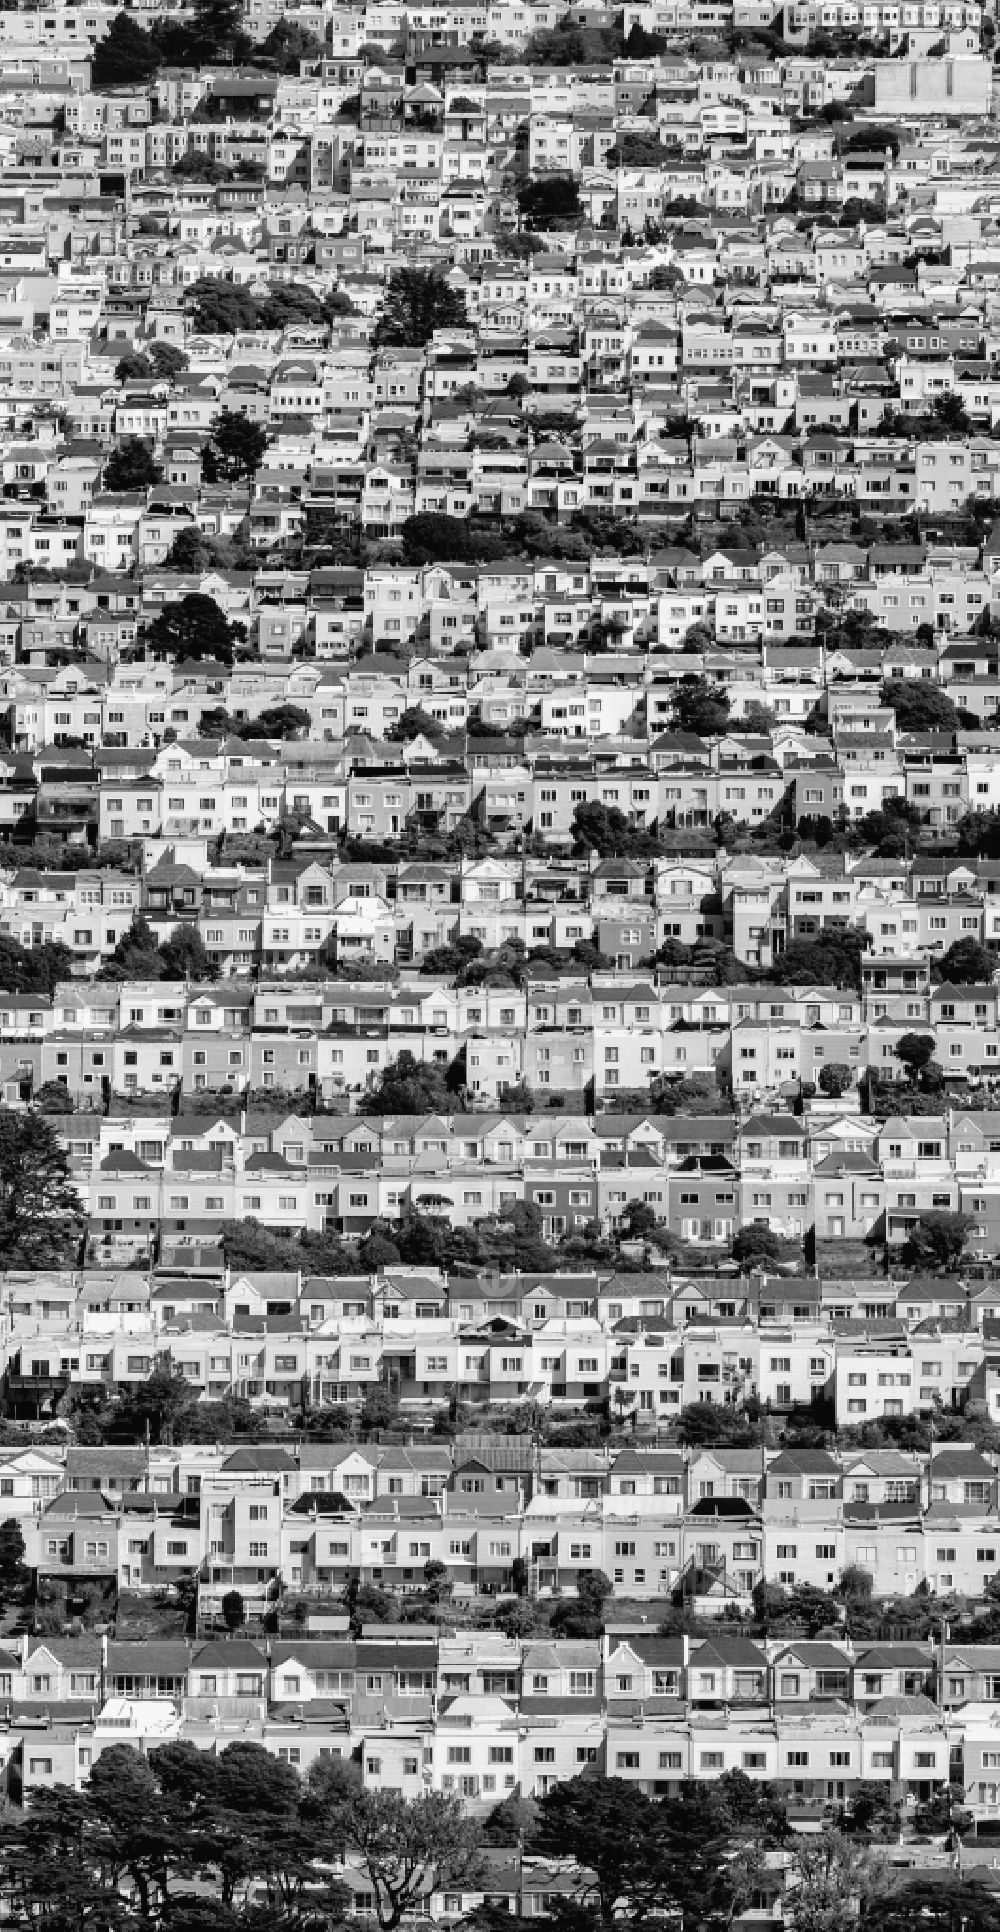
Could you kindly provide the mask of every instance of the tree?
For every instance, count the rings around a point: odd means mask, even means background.
[[[226,665],[232,665],[235,643],[246,640],[245,626],[230,621],[211,597],[197,592],[186,595],[176,604],[169,605],[145,628],[146,647],[157,655],[164,655],[178,659],[210,659]]]
[[[798,1583],[787,1592],[787,1604],[789,1620],[799,1629],[804,1630],[807,1637],[812,1640],[818,1637],[821,1631],[837,1627],[840,1622],[839,1607],[832,1593],[808,1583]]]
[[[197,334],[235,334],[242,330],[254,330],[261,325],[260,305],[250,291],[217,277],[201,277],[184,292]]]
[[[424,1563],[423,1574],[425,1590],[428,1600],[434,1604],[438,1604],[450,1598],[453,1592],[454,1584],[446,1564],[437,1559],[429,1559]]]
[[[494,1805],[483,1822],[484,1844],[495,1848],[514,1847],[529,1841],[533,1822],[533,1808],[515,1791]],[[509,1922],[510,1917],[504,1905],[503,1916]],[[504,1928],[498,1927],[496,1932],[504,1932]],[[486,1928],[481,1928],[481,1932],[486,1932]]]
[[[596,802],[580,802],[574,809],[573,826],[574,847],[579,854],[595,851],[602,857],[638,857],[652,855],[658,848],[650,833],[632,823],[619,807]]]
[[[820,1070],[817,1083],[821,1092],[830,1097],[838,1099],[855,1084],[855,1072],[848,1063],[833,1062],[825,1064]]]
[[[960,721],[955,705],[941,686],[927,679],[905,678],[887,679],[881,689],[881,702],[893,710],[897,727],[902,732],[952,732],[959,728]]]
[[[108,491],[133,492],[144,492],[159,480],[161,473],[159,466],[154,462],[149,446],[141,438],[129,437],[105,460],[103,471],[104,486]]]
[[[682,1408],[678,1421],[680,1437],[685,1444],[694,1447],[709,1445],[736,1447],[751,1447],[761,1439],[759,1427],[751,1423],[745,1414],[727,1405],[703,1402],[693,1402]]]
[[[72,1177],[67,1156],[50,1123],[35,1109],[18,1112],[0,1108],[0,1267],[36,1269],[65,1266],[76,1262],[86,1222],[85,1211]]]
[[[664,145],[655,133],[640,133],[629,131],[619,135],[616,147],[609,152],[607,159],[609,166],[629,168],[638,167],[662,167],[669,157]]]
[[[101,977],[109,979],[145,979],[158,980],[164,976],[164,964],[152,929],[143,913],[135,913],[129,926],[118,941],[106,967],[102,969]]]
[[[146,355],[140,352],[128,352],[119,359],[114,371],[115,381],[120,384],[135,381],[151,381],[154,376],[154,365]]]
[[[637,1198],[632,1198],[627,1204],[621,1216],[620,1227],[626,1238],[634,1240],[652,1232],[658,1226],[656,1212],[648,1203]]]
[[[437,1268],[444,1263],[452,1232],[448,1221],[440,1210],[449,1204],[443,1195],[429,1201],[424,1194],[417,1197],[417,1205],[410,1208],[399,1224],[396,1238],[401,1260],[406,1266]],[[422,1204],[438,1211],[426,1212],[419,1211]]]
[[[401,1260],[399,1248],[389,1234],[383,1229],[375,1227],[364,1237],[359,1246],[359,1260],[367,1273],[377,1273],[386,1268],[398,1265]],[[364,1427],[367,1408],[367,1399],[362,1411],[362,1423]],[[382,1426],[377,1423],[369,1426]]]
[[[360,1790],[347,1808],[345,1821],[347,1842],[357,1851],[372,1888],[380,1932],[394,1932],[406,1913],[416,1910],[433,1891],[473,1889],[482,1878],[481,1831],[477,1821],[467,1817],[460,1797],[450,1793],[429,1791],[408,1802],[399,1791],[387,1790]]]
[[[437,331],[443,329],[463,329],[469,325],[464,296],[450,286],[444,276],[434,269],[404,267],[392,271],[374,337],[376,348],[423,348]]]
[[[406,519],[400,532],[405,562],[418,565],[434,562],[495,562],[511,554],[511,546],[505,537],[480,522],[474,522],[435,511],[421,511]]]
[[[768,978],[780,985],[809,984],[828,984],[859,989],[862,957],[867,945],[867,936],[862,930],[853,928],[828,928],[814,941],[803,939],[792,939],[769,970]]]
[[[933,1036],[911,1032],[900,1037],[893,1049],[894,1055],[903,1065],[910,1081],[914,1082],[934,1058],[936,1043]]]
[[[655,57],[668,50],[669,42],[666,36],[645,29],[636,21],[631,27],[625,42],[624,53],[630,59],[643,59]]]
[[[875,1892],[882,1887],[884,1867],[868,1847],[852,1841],[836,1831],[824,1831],[812,1837],[799,1836],[789,1857],[782,1906],[783,1923],[793,1932],[843,1932],[866,1916]]]
[[[57,1115],[72,1114],[75,1110],[73,1098],[66,1085],[56,1079],[43,1083],[32,1095],[32,1103],[42,1114]]]
[[[12,993],[42,993],[51,998],[58,983],[71,977],[74,964],[74,955],[62,942],[46,942],[37,947],[25,948],[15,939],[5,934],[0,934],[0,989]]]
[[[662,1904],[662,1891],[650,1869],[651,1854],[657,1842],[658,1810],[640,1787],[616,1777],[595,1780],[579,1777],[556,1784],[538,1802],[534,1849],[542,1858],[572,1859],[583,1873],[592,1873],[589,1889],[601,1925],[612,1926],[622,1903],[627,1904],[627,1920],[635,1925]],[[588,1902],[588,1889],[583,1889],[582,1902]]]
[[[670,1116],[682,1115],[705,1116],[731,1112],[731,1105],[724,1097],[714,1079],[709,1076],[693,1075],[681,1080],[664,1079],[653,1084],[651,1097],[657,1112]]]
[[[525,182],[519,187],[517,197],[521,215],[528,229],[563,228],[577,223],[583,213],[577,180],[573,174],[554,174],[550,173]]]
[[[655,1803],[633,1784],[614,1778],[577,1778],[553,1788],[539,1803],[535,1849],[547,1857],[572,1859],[584,1875],[580,1904],[592,1903],[599,1925],[613,1925],[621,1913],[633,1927],[653,1918],[678,1917],[683,1932],[722,1932],[748,1903],[761,1867],[763,1849],[780,1841],[785,1829],[782,1807],[742,1774],[729,1774],[712,1784],[687,1779],[676,1797]]]
[[[736,728],[749,733],[769,735],[773,731],[776,720],[776,714],[771,708],[757,700],[751,700],[744,705],[743,714]]]
[[[278,21],[261,44],[260,53],[267,61],[274,64],[280,72],[294,75],[298,72],[300,63],[316,61],[322,51],[320,43],[311,31],[286,18]]]
[[[926,1210],[910,1230],[903,1251],[903,1258],[908,1266],[939,1272],[956,1267],[962,1256],[973,1220],[971,1216],[946,1210]]]
[[[153,38],[126,11],[117,14],[103,40],[99,41],[94,50],[91,73],[92,86],[96,89],[124,86],[142,86],[156,73],[161,61],[160,53]]]
[[[121,1394],[116,1410],[116,1426],[124,1434],[135,1440],[149,1439],[154,1442],[171,1442],[187,1413],[197,1401],[197,1393],[180,1369],[160,1364],[144,1381],[126,1387]]]
[[[309,731],[312,722],[311,715],[306,708],[287,702],[263,708],[255,719],[243,722],[236,729],[236,735],[245,741],[286,740],[298,737]]]
[[[89,1925],[113,1928],[169,1923],[174,1932],[250,1932],[259,1924],[280,1925],[290,1932],[344,1923],[347,1891],[336,1879],[324,1882],[317,1861],[329,1854],[328,1816],[349,1788],[349,1771],[321,1768],[304,1788],[295,1769],[259,1745],[241,1738],[217,1755],[177,1741],[158,1747],[145,1758],[126,1744],[104,1750],[80,1791],[59,1787],[32,1793],[23,1814],[6,1822],[0,1853],[0,1888],[14,1923],[79,1931]],[[203,1882],[204,1892],[190,1892],[192,1881]]]
[[[740,1227],[733,1242],[732,1250],[733,1258],[744,1268],[766,1267],[773,1264],[780,1258],[781,1246],[778,1237],[770,1228],[758,1223],[750,1222]]]
[[[180,23],[166,22],[165,27],[179,33],[180,44],[175,51],[171,48],[171,58],[180,58],[194,65],[204,66],[230,60],[234,65],[252,51],[252,44],[242,27],[242,12],[238,0],[195,0],[193,14]]]
[[[253,558],[238,536],[232,537],[210,536],[193,524],[187,524],[177,531],[164,563],[164,568],[185,573],[200,574],[210,570],[237,570],[252,566]]]
[[[350,1613],[352,1634],[359,1637],[365,1624],[390,1622],[395,1620],[397,1607],[395,1598],[377,1585],[359,1584],[354,1579],[347,1587],[344,1594],[345,1603]]]
[[[365,1099],[363,1112],[374,1114],[429,1114],[449,1111],[453,1104],[454,1088],[448,1084],[452,1072],[433,1063],[419,1062],[410,1051],[404,1050],[395,1061],[383,1069],[378,1081]]]
[[[111,1876],[94,1855],[94,1833],[87,1829],[86,1802],[79,1795],[59,1786],[47,1792],[32,1794],[30,1806],[16,1822],[9,1820],[0,1852],[0,1879],[7,1902],[6,1909],[24,1926],[45,1922],[54,1928],[117,1922],[118,1914],[114,1904],[118,1881],[118,1869]]]
[[[8,1518],[0,1524],[0,1600],[6,1607],[21,1600],[30,1581],[30,1573],[24,1562],[25,1544],[20,1526],[16,1519]]]
[[[270,443],[266,430],[239,412],[223,409],[214,420],[210,439],[202,454],[203,473],[207,481],[227,480],[234,483],[246,479],[250,488]]]
[[[494,1626],[510,1639],[522,1639],[534,1635],[538,1628],[538,1613],[534,1604],[526,1598],[504,1598],[498,1606],[494,1618]]]
[[[873,1580],[871,1571],[858,1564],[848,1564],[843,1571],[837,1587],[840,1595],[848,1602],[862,1602],[871,1600],[873,1592]]]
[[[974,938],[955,940],[934,968],[935,975],[953,985],[992,984],[998,963],[996,955]]]
[[[323,298],[322,307],[324,318],[329,324],[335,324],[340,318],[357,315],[358,310],[345,289],[335,288],[326,292]]]
[[[410,743],[418,736],[424,736],[435,743],[445,736],[445,727],[420,705],[407,707],[393,726],[386,732],[386,739],[391,742]]]
[[[176,160],[171,169],[171,174],[177,179],[217,183],[231,179],[231,171],[206,152],[193,147]]]
[[[880,856],[897,857],[908,855],[912,834],[919,829],[922,821],[919,809],[909,801],[899,796],[890,796],[885,799],[881,807],[874,809],[849,826],[849,838],[874,847]]]
[[[550,1617],[550,1630],[562,1636],[575,1639],[590,1639],[600,1636],[603,1629],[604,1604],[613,1591],[613,1585],[605,1573],[599,1570],[579,1570],[576,1576],[577,1599],[564,1599],[557,1604]]]
[[[531,1272],[543,1271],[552,1266],[554,1257],[543,1236],[543,1220],[540,1208],[534,1202],[514,1201],[498,1215],[485,1215],[476,1225],[484,1265],[507,1271]]]
[[[148,360],[152,362],[156,374],[160,379],[171,380],[189,367],[189,360],[185,352],[172,343],[156,340],[149,344],[146,353]]]
[[[206,949],[197,927],[179,923],[159,948],[165,976],[168,980],[213,981],[217,976],[217,967]]]
[[[702,676],[689,675],[683,678],[672,693],[673,723],[678,730],[701,736],[714,736],[723,732],[728,728],[730,707],[728,696],[723,689]]]
[[[974,1877],[966,1877],[954,1871],[893,1874],[899,1881],[878,1900],[879,1923],[885,1932],[1000,1932],[1000,1896],[989,1885]]]
[[[237,1589],[232,1589],[223,1595],[221,1607],[223,1617],[227,1630],[232,1634],[244,1625],[246,1620],[245,1604],[241,1594]]]
[[[388,1387],[381,1383],[369,1386],[366,1390],[359,1418],[359,1426],[364,1436],[391,1426],[394,1416],[392,1399]]]

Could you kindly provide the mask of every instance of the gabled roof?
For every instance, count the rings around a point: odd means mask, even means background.
[[[249,1640],[234,1638],[211,1640],[194,1653],[193,1664],[198,1669],[213,1667],[223,1670],[253,1669],[264,1672],[267,1666],[267,1655]]]

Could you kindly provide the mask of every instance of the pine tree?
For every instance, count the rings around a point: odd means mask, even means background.
[[[464,297],[436,271],[408,267],[396,270],[391,275],[381,316],[376,328],[375,339],[377,347],[423,347],[438,328],[464,328],[468,321]]]
[[[46,1268],[72,1265],[76,1261],[86,1219],[81,1199],[74,1183],[66,1154],[51,1124],[38,1111],[15,1112],[4,1109],[0,1111],[0,1266],[7,1268]]]
[[[17,1519],[9,1518],[0,1524],[0,1600],[6,1605],[19,1600],[29,1583],[29,1572],[24,1562],[25,1542]]]
[[[92,65],[92,85],[96,88],[137,85],[149,80],[159,67],[161,56],[151,36],[122,10],[114,19],[105,37],[95,48]]]

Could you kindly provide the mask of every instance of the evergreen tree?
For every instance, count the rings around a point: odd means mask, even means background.
[[[158,69],[161,59],[160,52],[152,37],[126,11],[116,14],[104,39],[99,42],[94,51],[91,74],[93,87],[97,89],[121,86],[139,86],[149,80]]]
[[[129,437],[107,457],[103,469],[104,488],[113,492],[144,492],[159,480],[161,473],[146,442],[139,438]]]
[[[210,596],[193,592],[181,599],[179,603],[167,606],[146,628],[145,637],[147,647],[152,653],[177,658],[210,658],[227,665],[232,663],[234,644],[245,640],[246,632],[244,625],[231,622]]]
[[[0,1108],[0,1268],[40,1268],[70,1266],[76,1259],[87,1218],[71,1172],[66,1152],[49,1121],[34,1109],[19,1113]]]
[[[464,297],[450,286],[437,270],[406,267],[392,271],[382,312],[375,331],[376,347],[423,347],[439,328],[464,328],[468,321]]]
[[[102,971],[101,977],[111,979],[158,980],[164,976],[163,963],[152,928],[142,913],[136,913],[126,931],[119,940],[106,967]]]
[[[266,431],[239,412],[224,409],[214,421],[206,455],[214,472],[215,477],[234,482],[253,478],[260,467],[269,442]]]
[[[30,1580],[30,1573],[24,1562],[25,1544],[20,1526],[14,1517],[0,1523],[0,1599],[6,1606],[22,1598]]]
[[[188,979],[202,982],[214,980],[217,976],[216,966],[206,949],[197,927],[179,923],[159,948],[159,954],[166,978],[170,980]]]

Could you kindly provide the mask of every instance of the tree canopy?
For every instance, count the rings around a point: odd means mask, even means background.
[[[464,1084],[464,1071],[430,1062],[419,1062],[410,1051],[403,1050],[396,1061],[386,1066],[364,1102],[365,1112],[373,1114],[423,1114],[451,1111],[456,1093]]]
[[[103,471],[104,486],[109,492],[144,492],[159,480],[161,472],[154,460],[148,444],[138,437],[128,437],[105,460]]]
[[[343,1829],[346,1840],[357,1850],[372,1885],[376,1916],[381,1932],[395,1932],[406,1912],[412,1911],[434,1887],[472,1888],[483,1870],[478,1826],[467,1814],[459,1796],[448,1792],[428,1791],[410,1802],[397,1790],[360,1791],[343,1810]]]
[[[184,293],[196,330],[204,334],[234,334],[241,331],[280,330],[297,323],[312,323],[323,326],[344,312],[342,292],[335,290],[323,297],[305,283],[276,283],[269,285],[266,293],[255,292],[219,277],[207,276],[197,279]]]
[[[47,941],[36,947],[26,948],[10,935],[2,934],[0,938],[0,990],[13,993],[40,993],[51,997],[57,983],[70,977],[75,963],[73,953],[60,941]]]
[[[161,63],[161,54],[154,38],[124,10],[116,15],[105,36],[95,47],[91,72],[93,88],[100,89],[121,86],[140,86],[154,76]]]
[[[862,930],[854,928],[825,928],[815,940],[792,939],[771,967],[768,977],[775,983],[783,985],[834,985],[860,990],[860,962],[867,945],[867,936]]]
[[[579,1778],[557,1785],[539,1801],[535,1847],[544,1857],[574,1859],[588,1875],[581,1903],[591,1902],[599,1923],[610,1926],[622,1912],[633,1927],[654,1919],[677,1916],[683,1928],[721,1932],[745,1909],[760,1877],[767,1848],[782,1844],[788,1829],[782,1803],[770,1789],[733,1770],[711,1782],[683,1780],[676,1796],[654,1801],[633,1783],[614,1778]]]
[[[893,678],[885,681],[881,691],[881,702],[893,710],[898,730],[908,732],[954,731],[961,723],[955,705],[941,686],[927,679],[919,678]]]
[[[86,1219],[84,1208],[72,1177],[68,1158],[51,1123],[36,1108],[18,1112],[0,1108],[0,1268],[34,1268],[62,1267],[77,1262]]]
[[[941,1209],[927,1209],[911,1228],[904,1247],[904,1259],[909,1267],[934,1271],[941,1271],[957,1265],[963,1254],[973,1218],[960,1212]]]
[[[999,962],[996,955],[974,938],[967,937],[955,941],[934,965],[935,976],[954,985],[991,984]]]
[[[746,1267],[766,1267],[779,1259],[781,1250],[780,1242],[777,1236],[769,1227],[753,1222],[747,1222],[739,1228],[733,1243],[733,1258]]]
[[[729,722],[730,703],[723,688],[704,677],[691,675],[683,677],[672,693],[673,721],[678,730],[702,736],[714,736],[726,730]]]
[[[322,47],[315,34],[292,20],[284,18],[276,22],[260,46],[259,55],[283,73],[298,74],[300,63],[315,61],[322,52]]]
[[[468,319],[464,296],[450,285],[443,275],[434,269],[403,267],[392,271],[374,337],[377,348],[407,347],[416,348],[426,346],[438,329],[467,327]]]
[[[209,480],[239,481],[254,476],[261,465],[269,440],[266,430],[239,412],[225,409],[214,419],[210,439],[203,454],[203,470],[212,472]]]
[[[228,619],[215,601],[206,594],[195,592],[187,595],[174,604],[167,605],[145,629],[146,648],[156,655],[164,655],[177,659],[210,659],[226,665],[232,665],[235,644],[246,640],[246,627]]]
[[[548,173],[522,183],[518,190],[518,206],[528,229],[560,228],[577,223],[583,213],[577,180],[573,174]]]

